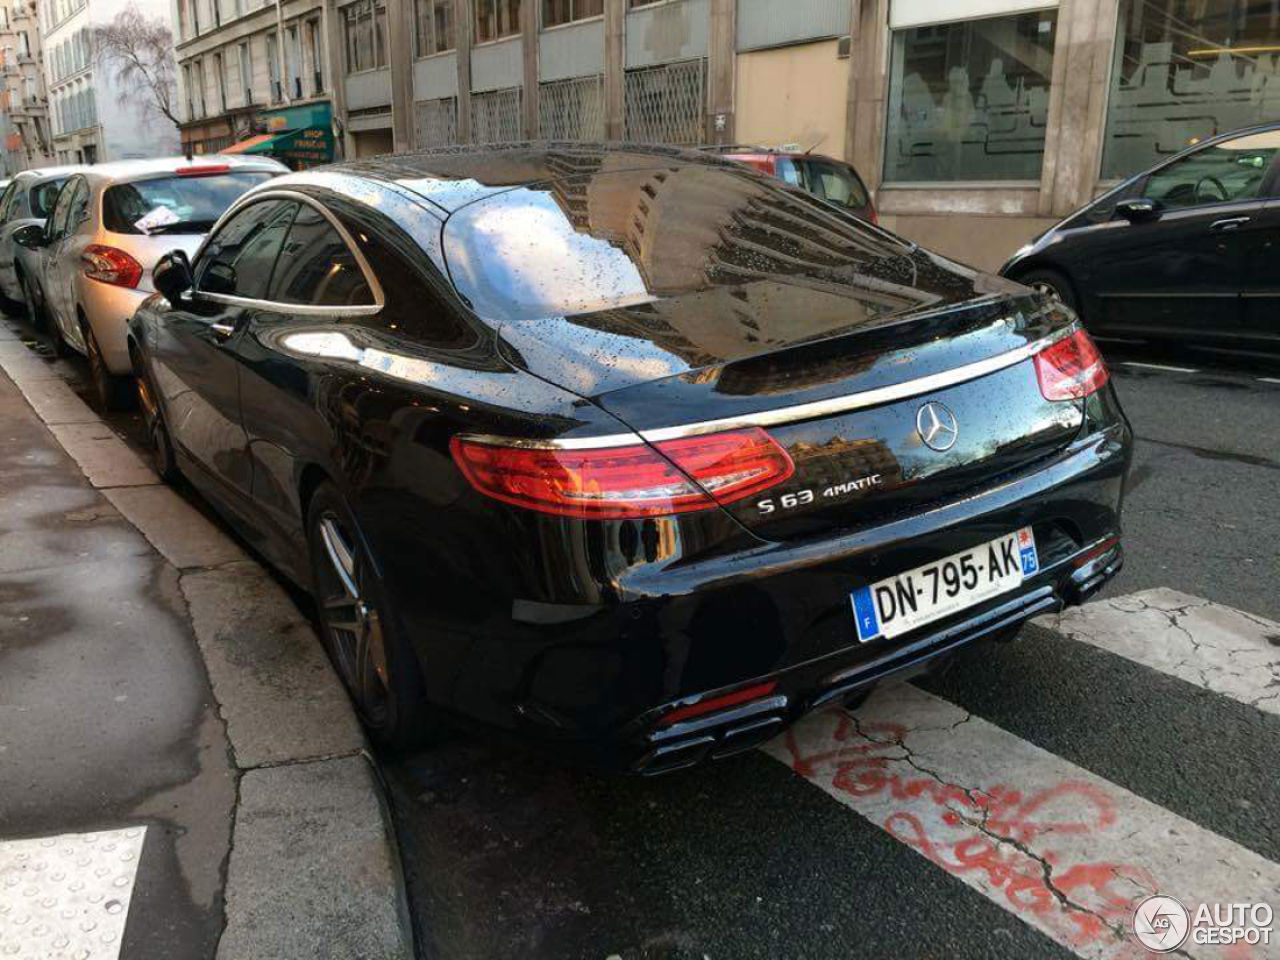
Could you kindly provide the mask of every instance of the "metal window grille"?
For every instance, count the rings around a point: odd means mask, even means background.
[[[629,141],[685,145],[697,145],[705,142],[705,123],[707,98],[706,59],[698,59],[627,71],[625,81],[625,111],[626,137]]]
[[[522,87],[504,89],[472,94],[470,107],[472,141],[476,143],[486,143],[518,141],[523,139],[522,106]]]
[[[457,142],[457,102],[455,97],[430,100],[416,102],[416,130],[418,146],[423,147],[449,145]]]
[[[539,89],[539,136],[545,139],[556,140],[600,140],[605,136],[603,76],[542,83]]]

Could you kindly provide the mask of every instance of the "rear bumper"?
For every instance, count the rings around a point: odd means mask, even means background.
[[[980,639],[1012,632],[1026,619],[1081,602],[1120,570],[1123,556],[1117,540],[1132,436],[1121,420],[1032,468],[965,496],[879,524],[815,542],[765,543],[732,554],[653,567],[652,578],[631,577],[624,597],[559,619],[536,622],[519,602],[495,605],[481,630],[427,644],[428,625],[411,623],[433,700],[467,718],[531,738],[605,766],[654,773],[747,749],[803,714]],[[858,643],[849,596],[857,588],[1026,527],[1034,528],[1041,553],[1041,570],[1014,591],[893,640]],[[693,721],[663,725],[663,717],[675,709],[770,681],[777,684],[768,697]]]
[[[100,345],[106,365],[113,375],[129,375],[133,372],[127,346],[127,330],[129,322],[142,302],[153,294],[149,291],[114,286],[82,277],[77,280],[79,287],[79,301]]]
[[[995,599],[975,613],[971,610],[943,626],[929,625],[922,634],[868,661],[839,654],[768,677],[777,686],[765,697],[690,721],[662,726],[664,708],[639,718],[624,738],[632,772],[653,775],[685,768],[710,759],[720,759],[758,746],[806,713],[859,696],[881,682],[928,669],[935,661],[979,640],[1010,638],[1028,619],[1060,611],[1067,606],[1082,603],[1115,576],[1123,567],[1123,548],[1109,537],[1101,554],[1094,545],[1024,584],[1016,594]]]

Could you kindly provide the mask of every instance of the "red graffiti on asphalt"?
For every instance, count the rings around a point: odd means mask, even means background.
[[[833,787],[854,797],[881,797],[940,809],[942,826],[957,832],[931,836],[920,816],[908,808],[891,813],[882,826],[892,835],[955,875],[981,873],[992,888],[1000,889],[1011,909],[1037,915],[1075,946],[1116,939],[1118,931],[1129,928],[1135,903],[1159,889],[1154,876],[1139,866],[1111,861],[1064,863],[1052,849],[1032,854],[1031,845],[1043,838],[1084,835],[1116,824],[1116,804],[1107,793],[1088,783],[1068,780],[1031,793],[1004,784],[974,789],[948,783],[928,773],[905,777],[890,768],[890,763],[903,760],[908,728],[890,723],[865,723],[858,727],[846,713],[828,713],[835,726],[826,742],[832,747],[806,755],[793,730],[786,739],[794,770],[807,778],[829,777]],[[1052,868],[1052,889],[1045,879]],[[1061,814],[1065,806],[1075,812]]]

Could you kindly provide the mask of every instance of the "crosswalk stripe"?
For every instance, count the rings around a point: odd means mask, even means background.
[[[1170,589],[1160,588],[1087,604],[1037,622],[1044,627],[1273,714],[1280,715],[1280,624]]]
[[[5,841],[0,840],[0,957],[11,960],[118,960],[146,829],[139,826],[114,830]]]
[[[769,754],[942,869],[1083,958],[1133,958],[1146,955],[1132,935],[1133,909],[1155,892],[1176,897],[1194,913],[1201,903],[1280,902],[1280,866],[916,687],[902,685],[879,692],[853,715],[835,710],[813,714],[762,748]],[[1188,956],[1231,958],[1262,957],[1279,948],[1188,946]]]

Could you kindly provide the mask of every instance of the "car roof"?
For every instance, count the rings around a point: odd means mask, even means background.
[[[29,180],[55,178],[68,175],[90,169],[87,165],[65,165],[63,166],[54,166],[21,171],[14,175],[14,179]]]
[[[745,169],[741,165],[697,151],[658,145],[576,142],[526,142],[448,147],[348,161],[285,176],[272,182],[274,187],[312,184],[323,185],[326,178],[345,175],[392,184],[425,199],[447,214],[471,202],[501,192],[574,177],[659,167],[677,168],[694,165],[739,172]]]
[[[267,158],[245,157],[230,155],[206,155],[190,158],[180,156],[140,160],[122,160],[74,168],[75,172],[82,173],[96,180],[125,182],[205,167],[225,167],[243,170],[255,170],[284,172],[288,169],[277,161]]]

